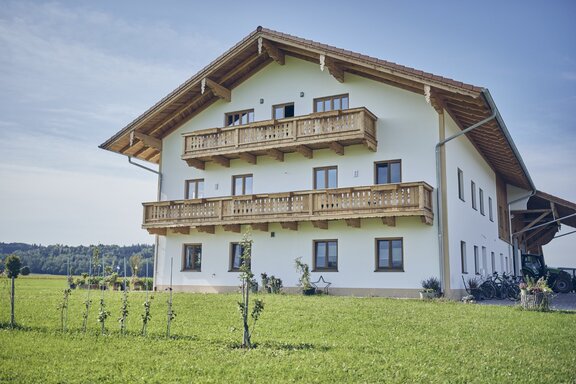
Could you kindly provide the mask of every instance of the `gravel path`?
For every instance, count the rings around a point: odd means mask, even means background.
[[[572,292],[573,293],[561,294],[563,293],[554,294],[551,302],[551,308],[557,310],[569,310],[576,311],[576,293]],[[520,302],[511,301],[506,299],[504,300],[485,300],[477,302],[482,305],[507,305],[509,306],[516,305]]]

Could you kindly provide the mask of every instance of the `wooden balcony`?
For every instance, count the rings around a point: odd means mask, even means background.
[[[278,120],[268,120],[240,126],[202,130],[184,134],[184,148],[182,158],[191,166],[201,169],[205,169],[205,163],[212,161],[227,167],[231,159],[241,158],[248,162],[255,164],[258,156],[268,155],[282,162],[285,153],[298,152],[307,157],[312,159],[314,149],[330,148],[340,155],[344,154],[344,147],[356,144],[364,144],[370,151],[375,151],[377,146],[376,135],[376,116],[364,107],[355,109],[331,111]]]
[[[330,220],[345,220],[349,226],[360,227],[362,218],[381,218],[385,224],[394,226],[397,217],[415,216],[420,217],[422,222],[431,225],[433,221],[432,200],[432,187],[424,182],[409,183],[392,184],[268,194],[262,194],[201,199],[144,203],[144,218],[143,227],[153,234],[166,235],[168,229],[175,233],[189,234],[191,228],[195,228],[200,232],[214,233],[216,226],[220,226],[229,231],[240,232],[240,225],[250,225],[255,229],[267,231],[269,223],[280,223],[284,229],[298,230],[298,222],[309,221],[316,227],[326,229]]]

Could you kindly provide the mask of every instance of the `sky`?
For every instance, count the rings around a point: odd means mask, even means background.
[[[103,142],[260,25],[264,27],[373,56],[489,89],[538,189],[576,203],[576,32],[576,2],[572,1],[399,1],[355,1],[353,7],[320,1],[293,1],[286,3],[247,1],[127,1],[105,0],[48,1],[2,0],[0,7],[0,241],[75,245],[152,243],[154,238],[141,229],[142,202],[156,200],[156,175],[130,165],[125,157],[97,148]],[[576,234],[552,242],[550,253],[574,253]]]

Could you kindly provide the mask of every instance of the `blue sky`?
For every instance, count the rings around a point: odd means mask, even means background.
[[[576,202],[576,113],[576,2],[570,1],[355,1],[351,8],[331,2],[292,1],[288,3],[245,1],[69,1],[53,2],[4,0],[0,13],[0,241],[73,244],[153,242],[153,238],[141,229],[141,202],[155,200],[156,185],[154,176],[129,165],[124,157],[100,150],[97,146],[246,35],[253,31],[258,25],[388,60],[468,83],[489,88],[538,189]],[[574,249],[576,236],[564,236]]]

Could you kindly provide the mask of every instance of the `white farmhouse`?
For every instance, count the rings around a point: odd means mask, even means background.
[[[285,287],[295,287],[299,279],[293,261],[300,256],[312,269],[312,281],[322,277],[331,283],[330,294],[416,297],[422,279],[434,276],[440,278],[447,295],[457,297],[463,293],[462,278],[494,271],[518,273],[518,258],[512,245],[510,206],[528,214],[526,199],[537,191],[487,89],[473,86],[363,55],[259,27],[241,41],[100,146],[105,149],[159,165],[158,201],[144,204],[143,227],[156,236],[155,287],[163,290],[169,283],[172,262],[174,290],[205,292],[220,292],[237,290],[242,234],[250,229],[253,243],[251,268],[257,277],[262,272],[282,278]]]

